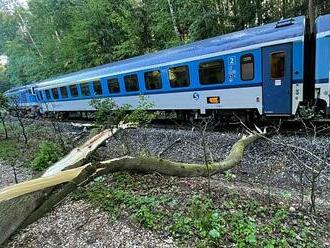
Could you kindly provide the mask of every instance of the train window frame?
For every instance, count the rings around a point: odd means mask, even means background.
[[[225,65],[224,60],[222,59],[216,59],[214,60],[206,61],[199,64],[198,69],[199,81],[201,85],[211,85],[220,84],[224,84],[226,80]],[[220,66],[221,66],[222,66],[222,75],[223,79],[219,81],[217,81],[205,83],[205,81],[202,81],[202,75],[203,71],[207,70],[207,68],[200,68],[204,65],[209,65],[213,63],[218,63],[216,62],[220,62]]]
[[[190,73],[189,66],[187,65],[179,65],[181,66],[170,67],[168,70],[168,77],[170,84],[171,88],[186,88],[190,86],[191,82],[190,77]],[[187,85],[181,85],[183,84],[176,85],[175,86],[171,79],[171,71],[174,70],[178,69],[180,68],[186,68],[186,73]]]
[[[286,65],[285,61],[286,57],[286,52],[284,51],[277,51],[270,54],[270,76],[272,80],[277,80],[282,79],[285,77],[286,67],[285,69]],[[280,77],[274,77],[273,70],[273,56],[278,54],[282,54],[284,55],[283,59],[284,58],[283,68],[282,72],[282,76]]]
[[[154,70],[152,71],[148,71],[144,73],[145,85],[147,90],[159,90],[163,88],[162,75],[160,70]],[[150,74],[154,74],[152,73],[158,73],[158,77],[159,81],[158,83],[154,83],[155,87],[155,88],[150,87],[152,82],[149,81],[148,78]]]
[[[58,99],[59,101],[59,95],[58,88],[52,88],[51,91],[52,91],[53,99],[57,101]]]
[[[82,82],[84,83],[80,83],[81,94],[84,98],[85,97],[91,96],[91,92],[89,83],[87,82]]]
[[[117,94],[121,92],[119,80],[118,78],[109,78],[111,79],[107,79],[107,85],[109,93],[110,94]],[[110,90],[112,89],[111,86],[111,85],[115,85],[115,83],[118,87],[117,88],[118,90],[114,91]]]
[[[69,97],[67,87],[66,86],[62,86],[61,88],[60,86],[60,91],[62,99],[67,99]],[[65,92],[65,94],[62,93]],[[63,91],[64,90],[66,91]]]
[[[101,80],[93,80],[92,84],[93,86],[94,95],[96,96],[100,96],[103,95],[103,91],[102,84]]]
[[[135,92],[139,91],[140,88],[139,85],[138,75],[136,74],[132,74],[124,76],[124,80],[125,88],[126,92]],[[130,78],[135,78],[136,80],[136,88],[132,89],[130,87],[128,84],[129,82],[126,80]]]
[[[240,60],[240,76],[242,81],[251,81],[255,79],[255,59],[253,54],[252,53],[248,53],[248,54],[241,55]],[[253,70],[253,74],[252,72],[253,77],[251,78],[242,77],[244,76],[243,73],[243,65],[248,64],[248,63],[243,63],[243,59],[247,57],[251,57],[252,58],[252,62],[248,62],[251,63],[252,63],[253,67],[252,66]]]
[[[50,89],[46,89],[45,91],[45,95],[47,100],[52,100]]]
[[[72,98],[80,97],[79,96],[78,85],[77,84],[73,84],[69,86],[70,94]],[[73,94],[73,90],[72,90],[74,87],[76,94]]]

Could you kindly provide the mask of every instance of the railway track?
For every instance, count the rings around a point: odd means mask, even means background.
[[[330,134],[330,119],[317,119],[313,120],[291,119],[269,120],[256,120],[248,122],[243,121],[237,116],[228,121],[223,122],[219,120],[211,120],[207,118],[203,119],[186,120],[170,119],[171,118],[153,120],[148,126],[149,128],[162,129],[194,130],[200,130],[206,127],[207,131],[224,132],[232,132],[241,133],[248,128],[254,130],[256,129],[256,126],[261,129],[267,129],[267,133],[271,134],[294,135],[325,135]],[[29,117],[25,118],[26,122],[31,124],[35,123],[52,122],[58,122],[70,126],[78,128],[83,128],[85,127],[92,128],[94,120],[91,118],[88,119],[84,118],[54,118]]]

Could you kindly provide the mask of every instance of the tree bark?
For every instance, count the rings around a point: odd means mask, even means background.
[[[226,159],[217,163],[208,164],[208,168],[203,164],[191,164],[171,161],[155,157],[124,157],[101,162],[94,164],[90,163],[80,167],[56,173],[52,175],[45,174],[39,178],[8,187],[0,191],[0,202],[7,201],[17,197],[58,185],[69,182],[71,182],[87,171],[92,171],[88,174],[98,173],[96,174],[105,174],[122,171],[156,172],[166,175],[182,177],[194,177],[201,176],[205,177],[219,173],[222,173],[239,165],[243,157],[244,150],[246,146],[252,143],[259,138],[259,135],[249,135],[251,136],[241,138],[238,142],[235,143]]]
[[[4,115],[0,112],[0,117],[2,124],[4,128],[5,134],[5,139],[8,139],[8,132],[6,124]]]
[[[61,172],[57,170],[73,166],[61,166],[49,171],[40,178],[9,187],[0,192],[0,245],[15,232],[18,228],[23,227],[35,221],[49,211],[68,194],[73,191],[76,187],[89,182],[94,178],[102,175],[114,172],[123,171],[157,172],[166,175],[185,177],[208,176],[208,171],[204,164],[192,164],[168,161],[160,158],[146,157],[140,157],[136,158],[130,157],[125,157],[93,164],[90,163],[81,167]],[[234,144],[228,156],[222,162],[209,164],[209,172],[211,175],[224,172],[240,164],[243,157],[245,147],[252,143],[260,137],[257,133],[242,138]],[[92,147],[89,152],[95,151],[97,147]],[[99,140],[104,136],[98,137],[94,142]],[[65,186],[56,188],[53,186],[63,185]],[[55,188],[55,193],[51,194]]]
[[[21,114],[19,113],[18,112],[18,116],[17,118],[21,127],[22,131],[22,133],[24,140],[24,142],[27,146],[28,142],[28,138],[26,132],[25,126],[22,119],[19,115]]]
[[[6,192],[10,194],[17,192],[14,194],[21,197],[10,197],[3,201],[0,200],[0,247],[22,224],[26,220],[44,203],[47,203],[47,199],[53,197],[52,193],[55,188],[48,182],[47,187],[40,187],[40,180],[37,185],[30,182],[24,182],[11,187],[6,188],[0,191],[0,195],[5,195],[2,193]],[[45,179],[47,182],[47,177],[53,176],[65,169],[77,167],[82,165],[94,151],[116,132],[116,130],[111,131],[105,130],[87,141],[81,146],[75,149],[61,160],[52,166],[42,175],[41,179]],[[32,186],[35,187],[39,187],[38,191],[33,190],[26,194],[28,187]],[[53,183],[54,186],[63,183],[58,181],[57,181],[57,183]],[[20,190],[25,191],[18,194],[16,193]],[[56,198],[60,201],[65,195],[61,198]],[[120,128],[126,128],[125,126]],[[63,180],[63,178],[59,180]]]
[[[173,5],[171,1],[172,0],[167,0],[168,6],[170,11],[172,22],[174,29],[175,32],[178,37],[181,37],[181,34],[180,34],[176,19],[174,10]]]
[[[311,33],[314,33],[315,32],[315,28],[313,27],[315,27],[316,15],[316,9],[315,0],[309,0],[308,9],[308,14],[310,22],[310,29]]]

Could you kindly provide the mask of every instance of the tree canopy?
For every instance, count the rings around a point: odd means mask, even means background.
[[[307,14],[308,0],[159,0],[28,0],[28,7],[21,7],[16,0],[0,0],[0,53],[8,56],[9,62],[5,71],[0,69],[0,91],[9,87],[2,87],[9,80],[12,86],[34,82],[65,73],[151,52],[186,43],[219,35],[289,17]],[[326,13],[330,11],[330,3],[326,0],[318,0],[318,13]]]

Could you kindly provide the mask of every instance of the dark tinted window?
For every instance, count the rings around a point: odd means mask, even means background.
[[[101,83],[99,80],[97,80],[93,82],[94,92],[95,95],[102,95],[103,93]]]
[[[253,55],[249,54],[241,57],[241,78],[243,81],[252,80],[254,79],[254,59]]]
[[[57,88],[53,88],[52,91],[53,96],[54,100],[55,100],[59,99],[59,95],[58,90]]]
[[[145,80],[146,88],[149,90],[161,89],[162,87],[162,82],[160,70],[159,72],[158,70],[156,71],[147,72],[143,75],[145,76]]]
[[[81,86],[81,92],[83,96],[90,96],[90,92],[89,83],[82,83]]]
[[[171,68],[169,70],[169,76],[170,84],[172,88],[181,87],[188,87],[190,84],[189,75],[189,71],[188,66],[179,66],[181,67],[177,67]]]
[[[218,61],[214,61],[200,64],[199,69],[199,73],[200,83],[204,85],[213,84],[220,84],[224,82],[225,80],[224,60],[220,60]]]
[[[124,78],[126,91],[129,92],[133,91],[137,91],[139,90],[138,79],[136,74],[132,74],[134,75],[125,76]]]
[[[78,96],[78,92],[77,85],[70,85],[69,89],[70,87],[70,92],[72,97],[77,97]]]
[[[45,90],[46,98],[49,100],[51,100],[51,97],[50,90]]]
[[[276,52],[278,53],[273,53],[271,56],[271,75],[273,79],[279,79],[284,77],[285,73],[285,53],[283,52]]]
[[[110,93],[120,93],[120,87],[119,82],[117,78],[113,78],[115,79],[110,79],[107,81],[108,85],[109,94]]]
[[[64,85],[64,87],[61,87],[60,90],[62,98],[68,98],[68,94],[67,89]]]
[[[41,91],[39,91],[38,94],[39,96],[39,100],[43,100],[43,95]]]

